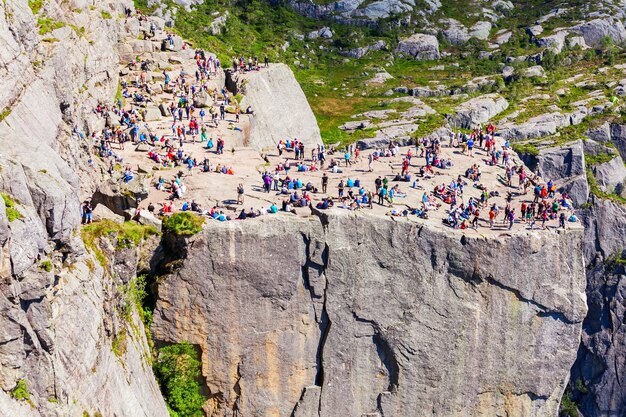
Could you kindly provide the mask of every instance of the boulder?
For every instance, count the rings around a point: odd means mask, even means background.
[[[102,204],[118,215],[123,216],[125,211],[130,208],[136,208],[139,201],[144,200],[149,194],[151,184],[147,176],[136,175],[131,181],[127,183],[119,180],[111,179],[100,184],[92,199],[92,204],[97,205]]]
[[[162,225],[162,221],[158,218],[152,213],[147,210],[144,209],[140,210],[135,219],[141,224],[147,226],[153,226],[159,232],[161,232]]]
[[[602,190],[608,193],[613,193],[620,194],[625,191],[624,188],[624,182],[626,179],[626,167],[624,166],[624,162],[620,156],[615,156],[613,159],[607,162],[593,166],[592,169],[595,179]]]
[[[244,86],[244,97],[241,104],[242,109],[252,106],[255,115],[250,117],[250,128],[249,137],[242,140],[248,144],[259,149],[268,148],[274,149],[279,141],[288,138],[296,138],[310,148],[321,143],[321,136],[317,121],[300,86],[294,76],[290,68],[284,64],[272,64],[269,68],[258,72],[253,72],[246,75]]]
[[[533,117],[527,121],[519,124],[509,123],[502,125],[499,133],[501,137],[513,140],[519,140],[535,138],[552,135],[556,133],[558,128],[564,127],[570,125],[570,117],[559,112],[554,112]]]
[[[540,25],[535,25],[527,28],[526,31],[531,37],[535,37],[539,35],[543,32],[543,27]]]
[[[558,54],[562,51],[565,44],[566,37],[568,33],[563,31],[557,33],[537,39],[536,42],[539,47],[547,48]]]
[[[586,174],[584,153],[583,146],[583,142],[579,140],[566,146],[560,147],[541,149],[537,158],[537,173],[545,180],[551,180],[555,181]]]
[[[323,27],[323,28],[308,33],[307,36],[308,39],[316,39],[320,37],[327,39],[333,38],[333,34],[332,30],[328,27]]]
[[[522,77],[529,78],[544,78],[546,77],[546,73],[543,67],[539,65],[535,65],[525,69],[521,72]]]
[[[98,204],[93,210],[92,215],[94,221],[107,220],[111,220],[117,223],[123,224],[124,220],[124,216],[119,215],[115,213],[103,204]]]
[[[201,91],[197,93],[196,93],[193,98],[193,104],[195,108],[204,108],[209,107],[212,105],[213,101],[209,94],[205,91]]]
[[[469,30],[469,36],[482,40],[486,40],[489,38],[492,27],[491,23],[487,21],[479,21],[474,24]]]
[[[418,60],[434,60],[440,58],[439,47],[439,43],[436,37],[432,35],[422,34],[415,34],[410,37],[400,41],[396,50],[397,52],[406,56],[412,57]]]
[[[450,43],[454,45],[460,45],[466,43],[471,37],[467,28],[461,23],[454,19],[446,19],[443,24],[447,23],[447,28],[442,31],[442,36]]]
[[[474,129],[477,125],[487,123],[495,116],[508,108],[509,105],[506,99],[497,94],[488,94],[471,99],[463,103],[457,108],[456,113],[447,119],[451,126],[469,129]]]
[[[610,38],[615,44],[622,44],[626,39],[626,29],[623,24],[619,19],[611,17],[605,17],[592,20],[573,27],[572,30],[582,36],[586,45],[594,47],[601,46],[605,38]]]
[[[223,28],[224,28],[229,17],[229,13],[227,10],[224,14],[219,16],[212,21],[207,30],[208,33],[215,36],[221,34]]]
[[[375,74],[372,78],[366,81],[367,84],[383,84],[388,80],[393,79],[393,75],[392,77],[388,72],[384,71],[383,72],[379,72]]]

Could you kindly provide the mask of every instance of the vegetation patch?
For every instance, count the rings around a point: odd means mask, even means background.
[[[50,33],[55,30],[65,26],[66,25],[62,22],[57,21],[48,17],[40,17],[37,21],[39,28],[38,34],[43,35]]]
[[[597,197],[602,199],[609,200],[622,204],[626,204],[626,199],[618,195],[602,191],[598,184],[596,179],[591,169],[588,166],[587,171],[587,180],[591,194]]]
[[[102,18],[106,20],[112,19],[112,16],[110,12],[103,10],[102,9],[101,14]]]
[[[125,354],[127,350],[128,336],[128,332],[126,328],[122,328],[114,337],[112,341],[111,347],[114,354],[119,358],[120,358]]]
[[[6,213],[9,223],[19,219],[23,217],[21,213],[15,208],[17,203],[6,193],[2,193],[1,195],[5,205],[6,209]]]
[[[517,144],[512,144],[512,147],[514,151],[518,154],[524,154],[534,156],[538,156],[539,152],[539,150],[534,143],[525,143],[521,144],[519,143],[515,143]]]
[[[53,268],[53,267],[52,263],[48,260],[45,260],[40,263],[40,268],[47,272],[51,272]]]
[[[31,399],[31,395],[28,388],[28,382],[24,379],[20,379],[17,383],[15,387],[11,392],[11,396],[18,401],[25,401],[29,403],[33,407],[35,407]]]
[[[31,10],[33,14],[38,14],[42,7],[43,7],[44,1],[45,0],[29,0],[28,3]]]
[[[164,347],[159,350],[154,369],[171,416],[184,417],[200,417],[205,416],[202,407],[206,400],[201,391],[199,381],[201,370],[201,364],[199,352],[190,344],[185,342]]]
[[[102,237],[116,238],[117,248],[131,248],[139,245],[141,241],[152,235],[158,235],[157,230],[152,226],[145,226],[133,221],[125,222],[121,224],[106,219],[84,226],[81,230],[82,237],[86,247],[93,252],[97,259],[104,268],[107,264],[107,258],[98,245],[98,240]]]
[[[204,223],[204,218],[189,212],[179,212],[163,219],[162,227],[165,232],[180,236],[191,236],[200,232]]]

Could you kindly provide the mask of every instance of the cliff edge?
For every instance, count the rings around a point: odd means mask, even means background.
[[[334,213],[286,221],[275,218],[243,222],[211,223],[202,233],[186,241],[181,267],[160,282],[152,330],[158,344],[187,341],[198,346],[202,352],[204,381],[210,394],[212,415],[229,416],[257,413],[270,416],[407,416],[420,409],[424,415],[443,416],[463,415],[556,416],[561,396],[568,379],[568,370],[576,356],[582,321],[586,313],[582,230],[524,232],[490,238],[472,238],[413,223],[351,213]]]

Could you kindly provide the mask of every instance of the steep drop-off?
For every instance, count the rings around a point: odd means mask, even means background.
[[[158,288],[158,300],[152,329],[157,342],[168,343],[186,340],[201,348],[204,378],[212,400],[213,415],[322,416],[411,416],[418,408],[425,415],[443,416],[462,415],[555,416],[568,376],[567,369],[575,359],[581,324],[586,312],[581,230],[505,234],[496,238],[470,239],[429,226],[348,213],[341,213],[303,219],[267,219],[206,226],[204,232],[185,242],[179,269],[164,278]],[[180,242],[167,250],[181,253]]]
[[[105,122],[92,111],[100,99],[110,100],[117,88],[118,44],[125,36],[138,36],[138,20],[119,18],[132,1],[62,1],[30,2],[26,0],[7,0],[0,3],[0,140],[0,189],[5,197],[0,202],[0,416],[80,416],[98,413],[105,416],[164,416],[168,414],[151,369],[149,353],[141,322],[133,314],[124,321],[118,313],[124,302],[117,288],[123,284],[115,274],[107,272],[92,255],[86,252],[80,234],[79,196],[92,194],[101,174],[97,161],[92,160],[90,139],[75,133]],[[10,394],[17,386],[22,387],[20,395],[13,393],[14,400]],[[109,261],[114,264],[115,256],[112,252]]]

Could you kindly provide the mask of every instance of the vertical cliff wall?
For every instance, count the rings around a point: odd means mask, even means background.
[[[166,408],[151,370],[147,343],[140,320],[134,315],[121,319],[120,311],[124,302],[118,289],[123,283],[113,271],[106,272],[94,257],[85,251],[80,235],[79,197],[91,194],[101,175],[96,158],[92,158],[89,129],[105,123],[92,112],[99,99],[112,100],[118,84],[118,44],[127,36],[137,37],[139,22],[123,18],[124,7],[132,7],[132,1],[112,0],[94,2],[85,0],[30,2],[26,0],[4,0],[0,5],[0,186],[4,198],[0,200],[0,416],[80,416],[98,413],[105,416],[168,416]],[[17,401],[11,393],[20,383],[30,399]],[[108,260],[112,262],[117,255],[112,251]],[[74,127],[86,137],[73,133]]]
[[[276,218],[208,225],[203,233],[188,240],[181,269],[164,278],[158,289],[158,300],[152,329],[157,341],[166,343],[187,340],[202,350],[204,380],[211,394],[213,415],[322,416],[413,415],[417,409],[434,416],[474,415],[554,416],[578,347],[581,324],[586,312],[582,231],[522,233],[482,239],[467,239],[458,234],[410,222],[343,213],[288,221]]]

